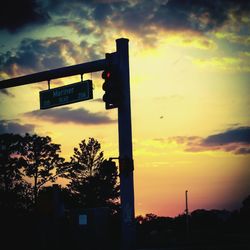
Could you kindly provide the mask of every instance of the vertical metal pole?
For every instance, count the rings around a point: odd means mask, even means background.
[[[186,190],[185,193],[186,207],[186,211],[185,209],[186,213],[186,234],[188,240],[189,237],[189,219],[188,215],[189,217],[188,204],[188,190]]]
[[[132,139],[131,119],[130,96],[130,88],[129,65],[129,58],[128,39],[122,38],[116,40],[116,44],[118,60],[118,65],[121,78],[121,83],[123,96],[122,97],[121,103],[118,108],[118,121],[119,143],[119,156],[120,178],[121,199],[122,217],[122,236],[121,240],[123,250],[135,250],[135,224],[134,217],[135,219],[134,204],[134,192],[133,169],[133,162]]]

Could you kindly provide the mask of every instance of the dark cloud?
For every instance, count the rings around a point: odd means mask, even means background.
[[[235,128],[225,131],[225,132],[209,136],[205,139],[203,140],[203,144],[206,145],[223,145],[233,143],[243,143],[250,144],[250,127],[238,127],[240,128]]]
[[[33,24],[43,24],[49,21],[49,16],[37,3],[37,1],[33,0],[9,0],[2,2],[2,5],[0,9],[0,29],[5,29],[11,32],[15,32],[28,25]]]
[[[84,58],[90,61],[91,60],[96,60],[104,57],[104,51],[105,51],[101,44],[90,44],[90,43],[86,41],[88,40],[84,40],[80,43],[79,47],[80,45],[81,50],[85,51]]]
[[[9,133],[19,134],[32,133],[34,132],[35,125],[31,124],[22,124],[20,123],[16,120],[13,121],[9,120],[0,120],[0,134]]]
[[[250,7],[249,1],[242,0],[238,1],[232,0],[217,0],[213,1],[209,0],[165,0],[160,1],[158,0],[110,1],[90,1],[83,3],[78,0],[73,0],[69,6],[65,0],[63,1],[47,1],[47,7],[51,12],[64,18],[69,17],[74,17],[75,27],[84,27],[77,30],[87,34],[90,30],[87,22],[91,21],[96,29],[92,29],[93,33],[98,27],[107,28],[111,28],[115,27],[120,30],[129,30],[138,34],[138,33],[145,38],[151,33],[157,32],[159,28],[175,31],[182,30],[189,30],[199,32],[206,32],[217,28],[221,26],[232,17],[240,19],[244,13],[249,13]],[[72,18],[68,18],[72,23]]]
[[[140,0],[118,1],[94,1],[70,0],[70,4],[68,0],[25,0],[21,1],[17,0],[10,0],[5,2],[5,7],[0,10],[0,27],[13,31],[31,24],[45,23],[49,21],[55,24],[68,25],[75,28],[83,34],[90,35],[90,32],[95,33],[99,26],[102,29],[115,27],[120,30],[126,29],[138,33],[145,38],[150,33],[156,32],[160,28],[170,30],[191,30],[200,32],[204,32],[218,28],[226,22],[232,16],[236,19],[240,19],[243,14],[249,13],[250,6],[250,2],[245,0],[183,0]],[[98,34],[104,36],[104,32]],[[90,21],[93,25],[88,25]]]
[[[227,152],[231,152],[235,154],[250,154],[250,127],[239,127],[237,128],[233,128],[221,133],[211,135],[205,138],[194,136],[187,137],[185,136],[178,136],[169,138],[169,141],[174,141],[179,144],[183,144],[185,146],[185,150],[189,152],[213,151],[217,151],[219,150]]]
[[[190,0],[175,0],[167,2],[169,4],[159,6],[156,13],[152,19],[152,21],[160,25],[169,29],[189,29],[197,31],[207,31],[217,27],[223,24],[228,17],[228,6],[222,2],[227,2],[226,1]]]
[[[100,3],[96,6],[96,7],[93,12],[93,16],[94,20],[96,20],[98,22],[102,22],[106,20],[106,18],[112,14],[112,6],[110,4]]]
[[[206,32],[219,27],[225,23],[229,18],[229,12],[233,10],[235,14],[240,15],[244,11],[249,10],[249,3],[245,3],[248,1],[218,0],[213,1],[209,0],[180,0],[160,1],[154,0],[156,1],[137,1],[136,6],[129,6],[123,13],[123,19],[125,26],[133,30],[137,30],[139,28],[144,31],[153,26],[156,26],[164,29],[176,31],[177,30],[191,30],[201,32]]]
[[[66,41],[54,38],[54,39],[39,40],[27,39],[22,40],[18,48],[11,51],[7,51],[7,52],[0,55],[0,71],[3,71],[9,75],[13,76],[17,74],[21,74],[22,70],[24,72],[43,70],[50,68],[53,64],[54,67],[59,67],[64,65],[64,61],[61,55],[60,50],[60,45],[68,41]]]
[[[30,117],[32,117],[44,120],[55,123],[74,123],[84,125],[96,125],[107,124],[115,122],[115,120],[110,119],[106,114],[101,112],[93,113],[92,113],[87,110],[83,108],[76,109],[72,109],[68,107],[63,107],[65,108],[51,109],[45,111],[41,110],[36,110],[31,112],[25,113],[25,116]]]
[[[242,148],[244,147],[237,149],[235,152],[235,154],[250,154],[250,147],[248,148]]]
[[[37,71],[41,71],[64,66],[71,64],[73,60],[76,63],[82,63],[83,61],[98,55],[93,52],[95,49],[85,41],[85,49],[83,50],[81,46],[84,44],[82,41],[80,45],[65,39],[58,37],[53,38],[49,38],[42,40],[26,39],[22,40],[18,47],[10,51],[0,54],[0,73],[4,72],[11,77],[19,75],[33,73]]]

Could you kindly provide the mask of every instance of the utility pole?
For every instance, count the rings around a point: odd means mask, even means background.
[[[135,219],[134,204],[134,189],[133,172],[134,168],[133,163],[132,135],[131,120],[130,93],[129,61],[129,54],[128,39],[121,38],[116,40],[116,44],[118,60],[118,64],[121,80],[121,85],[123,96],[122,96],[120,105],[118,107],[118,121],[119,143],[119,157],[120,179],[121,197],[122,219],[122,250],[135,250],[135,224],[134,217]]]
[[[186,190],[185,193],[185,199],[186,207],[185,211],[186,217],[186,234],[188,240],[189,238],[189,217],[188,202],[188,190]]]

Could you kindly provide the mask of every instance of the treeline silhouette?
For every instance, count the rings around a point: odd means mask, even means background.
[[[66,161],[60,154],[61,145],[52,143],[50,136],[43,137],[36,135],[32,135],[26,134],[25,136],[10,134],[1,134],[0,137],[1,146],[0,151],[0,175],[1,209],[15,209],[34,210],[37,206],[39,195],[46,191],[49,184],[55,183],[60,178],[66,179],[67,183],[66,188],[61,189],[67,201],[68,206],[77,207],[90,207],[109,206],[115,208],[118,203],[119,192],[118,175],[117,168],[109,161],[104,159],[103,153],[99,142],[93,138],[89,138],[87,142],[84,139],[79,145],[79,147],[75,147],[73,154],[70,158],[70,161]]]
[[[238,210],[233,211],[221,210],[214,210],[197,209],[187,216],[189,220],[188,228],[186,222],[187,222],[186,213],[173,218],[169,217],[163,217],[152,214],[147,214],[144,216],[139,216],[136,218],[137,232],[137,244],[142,248],[148,248],[153,249],[157,248],[164,249],[176,249],[180,250],[185,249],[190,249],[198,250],[202,249],[211,250],[250,250],[250,195],[243,200],[241,208]]]
[[[89,232],[92,230],[94,236],[102,237],[96,228],[104,225],[108,227],[109,221],[118,226],[118,218],[120,209],[118,171],[116,165],[110,161],[104,159],[104,155],[99,142],[93,138],[81,141],[74,151],[68,162],[60,154],[61,145],[53,143],[51,137],[26,134],[23,136],[15,134],[0,134],[0,216],[2,231],[2,239],[7,249],[12,249],[17,245],[32,249],[65,249],[73,246],[74,249],[82,249],[83,245],[88,246],[97,245]],[[91,220],[92,229],[87,231],[86,226],[79,226],[78,216],[84,212]],[[63,187],[59,185],[63,180],[68,183]],[[114,228],[114,234],[120,230]],[[86,235],[81,237],[81,232]],[[81,238],[84,238],[84,243]]]
[[[0,205],[1,249],[61,249],[111,250],[120,248],[120,231],[121,223],[119,194],[120,190],[118,169],[114,163],[104,158],[100,143],[94,138],[83,140],[74,149],[69,161],[60,156],[61,150],[61,145],[53,143],[49,136],[6,134],[0,134]],[[242,201],[242,207],[238,210],[232,212],[224,210],[207,210],[201,209],[193,211],[190,215],[182,214],[174,218],[168,217],[162,217],[152,214],[136,217],[137,248],[191,249],[250,249],[250,195]],[[66,183],[62,186],[58,183]]]

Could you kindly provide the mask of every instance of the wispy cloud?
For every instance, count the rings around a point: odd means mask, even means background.
[[[250,127],[239,127],[237,128],[233,128],[223,132],[211,135],[205,138],[194,136],[186,137],[188,136],[178,136],[169,138],[168,142],[174,142],[184,145],[185,151],[192,152],[212,151],[216,151],[220,150],[222,151],[231,152],[235,154],[250,154]]]
[[[161,29],[157,37],[160,36],[161,38],[159,39],[164,39],[164,42],[167,43],[172,44],[176,46],[186,47],[197,48],[203,50],[213,50],[217,48],[217,46],[215,42],[210,38],[200,32],[191,30],[173,30],[167,31],[167,34],[163,29],[163,32]]]
[[[84,108],[74,109],[67,107],[63,107],[65,108],[50,109],[45,111],[43,110],[36,110],[23,114],[27,117],[35,118],[38,119],[42,119],[43,121],[47,121],[55,123],[72,123],[84,125],[99,125],[112,123],[116,122],[113,120],[105,114],[106,113],[100,112],[92,113],[85,109]]]
[[[220,70],[236,72],[250,72],[250,64],[248,58],[247,58],[244,56],[240,57],[236,56],[234,57],[222,57],[202,58],[197,58],[193,59],[193,63],[203,68],[208,68],[211,70]]]
[[[215,36],[220,39],[224,39],[232,43],[235,43],[244,45],[249,46],[250,44],[250,36],[248,35],[239,35],[233,32],[229,32],[217,31],[219,32],[215,32]]]

